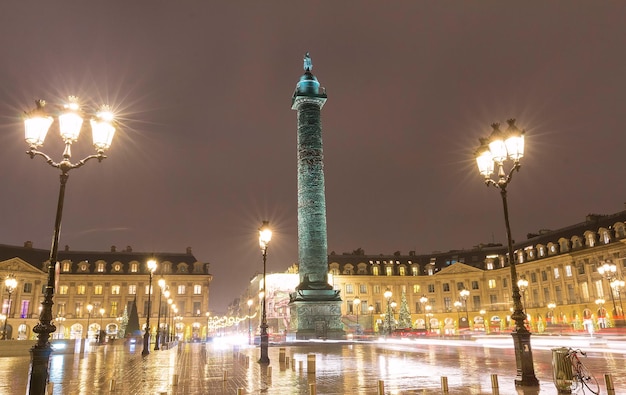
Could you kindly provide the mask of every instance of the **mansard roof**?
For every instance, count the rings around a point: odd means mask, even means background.
[[[170,262],[174,268],[181,264],[187,266],[189,270],[182,272],[177,270],[175,274],[200,274],[193,269],[199,264],[203,267],[202,274],[208,274],[208,263],[199,263],[189,248],[186,253],[156,252],[135,252],[128,248],[119,252],[113,248],[109,251],[74,251],[67,249],[58,251],[58,262],[69,261],[73,263],[70,273],[79,273],[78,262],[90,262],[88,273],[96,273],[94,262],[105,261],[105,273],[113,273],[111,265],[117,262],[121,263],[123,268],[118,274],[147,274],[146,263],[149,259],[155,259],[160,263]],[[27,242],[24,246],[15,246],[0,244],[0,262],[16,258],[28,263],[37,269],[42,270],[43,264],[49,260],[50,250],[33,248],[31,243]],[[128,267],[131,262],[139,262],[137,273],[131,273]]]

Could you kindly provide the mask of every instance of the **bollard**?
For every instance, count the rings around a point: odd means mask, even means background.
[[[228,373],[225,369],[223,372],[223,381],[227,381]]]
[[[316,384],[313,383],[309,385],[309,394],[312,395],[316,395]]]
[[[378,395],[385,395],[384,382],[383,380],[378,380]]]
[[[311,374],[313,373],[314,374],[316,370],[316,355],[314,354],[308,354],[307,357],[307,373]]]
[[[299,371],[302,372],[303,370],[303,361],[298,361],[298,363]]]
[[[286,366],[289,366],[290,364],[290,357],[288,356],[285,357],[285,362]]]
[[[499,387],[498,379],[497,374],[491,374],[491,381],[492,389],[498,389]]]
[[[271,379],[272,371],[272,367],[270,366],[268,366],[267,370],[267,374],[270,379]]]
[[[172,380],[172,386],[177,386],[178,384],[178,374],[174,374]]]
[[[448,388],[448,380],[446,376],[442,376],[441,379],[441,388],[444,393],[448,393],[449,389]]]
[[[609,394],[614,394],[614,390],[615,390],[612,377],[611,374],[605,374],[604,376],[605,380],[606,388]]]
[[[245,390],[242,388],[238,388],[237,391],[237,395],[243,395],[244,393],[243,391]]]
[[[115,386],[116,384],[114,379],[111,379],[110,382],[109,391],[115,391]]]
[[[295,364],[296,360],[294,359],[292,359],[291,362],[291,367],[294,372],[295,370]]]
[[[280,348],[279,349],[279,362],[281,363],[285,362],[285,349],[286,348],[282,347]]]
[[[249,360],[250,360],[249,356],[246,356],[246,364],[249,365]]]

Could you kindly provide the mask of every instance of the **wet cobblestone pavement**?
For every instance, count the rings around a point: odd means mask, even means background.
[[[314,342],[269,347],[271,363],[268,367],[257,364],[259,349],[252,347],[240,348],[217,343],[203,344],[182,344],[172,349],[151,352],[148,356],[142,357],[141,349],[122,345],[92,346],[86,355],[53,355],[50,364],[50,378],[54,395],[141,394],[309,394],[314,383],[316,393],[321,395],[342,394],[377,395],[379,390],[379,380],[383,380],[385,394],[442,394],[442,376],[447,378],[448,394],[454,395],[469,394],[558,394],[552,380],[551,349],[533,346],[535,371],[540,383],[540,388],[526,389],[514,387],[515,365],[513,350],[505,347],[488,347],[472,342],[461,344],[443,341],[426,343],[415,342],[393,343],[346,343]],[[617,394],[626,394],[626,355],[624,351],[601,349],[590,351],[584,361],[600,382],[603,394],[607,394],[604,384],[604,374],[611,373]],[[30,357],[0,357],[0,394],[25,394]],[[311,353],[315,355],[315,374],[308,373],[308,357]],[[492,374],[497,374],[497,390],[492,387]],[[282,348],[288,362],[279,362]]]

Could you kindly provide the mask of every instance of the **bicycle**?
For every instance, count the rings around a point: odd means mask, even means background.
[[[592,395],[597,395],[600,393],[598,381],[595,377],[582,362],[579,357],[579,355],[586,356],[585,352],[579,349],[568,348],[566,356],[567,360],[571,363],[572,373],[571,392],[577,392],[582,389],[582,394],[585,394],[585,387]]]

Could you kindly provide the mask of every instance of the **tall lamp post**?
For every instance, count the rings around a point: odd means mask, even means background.
[[[463,302],[465,310],[466,321],[469,326],[469,319],[467,302],[468,296],[469,298],[470,291],[466,289],[464,289],[459,292],[459,294]]]
[[[374,306],[369,304],[368,309],[370,316],[370,321],[372,332],[373,332],[374,327],[373,316]]]
[[[463,304],[459,301],[458,300],[454,302],[454,307],[455,307],[457,311],[457,316],[458,326],[459,330],[461,327],[460,310]]]
[[[3,335],[2,335],[5,340],[8,340],[7,333],[7,323],[10,316],[11,310],[11,296],[17,286],[17,281],[13,274],[9,274],[5,280],[5,288],[8,294],[8,302],[6,315],[4,324]]]
[[[157,327],[155,339],[155,343],[154,350],[160,350],[159,346],[160,334],[160,327],[161,323],[160,322],[162,306],[162,299],[163,289],[165,286],[165,281],[162,277],[158,280],[159,290],[159,303],[157,321]]]
[[[104,336],[106,333],[106,332],[103,328],[103,318],[105,311],[104,307],[99,309],[100,317],[100,328],[98,337],[98,341],[100,344],[104,343]]]
[[[89,333],[90,317],[94,306],[92,304],[88,304],[86,307],[86,308],[88,312],[88,316],[86,332],[86,338],[88,341],[89,337]]]
[[[101,106],[90,120],[96,154],[90,155],[75,163],[71,163],[71,145],[78,139],[83,121],[77,97],[70,96],[69,102],[60,109],[61,113],[58,117],[58,127],[65,146],[61,162],[54,162],[50,156],[38,150],[43,144],[47,133],[54,120],[45,110],[45,101],[41,100],[36,101],[36,108],[29,112],[25,113],[24,119],[25,131],[25,140],[29,145],[29,149],[26,153],[32,158],[39,156],[45,159],[48,164],[61,171],[60,184],[52,244],[47,269],[47,283],[44,290],[43,308],[38,321],[33,330],[37,335],[37,341],[30,351],[31,355],[28,390],[29,394],[45,394],[47,385],[49,358],[52,350],[49,340],[51,334],[57,329],[52,321],[52,312],[53,298],[56,279],[55,270],[56,265],[66,183],[69,176],[69,171],[83,166],[88,160],[95,159],[101,161],[107,157],[103,153],[110,147],[115,131],[113,116],[109,106]]]
[[[430,320],[429,318],[431,315],[432,306],[428,305],[426,305],[425,308],[425,314],[427,317],[426,324],[426,328],[427,332],[430,332]]]
[[[548,322],[548,326],[549,325],[553,324],[554,318],[554,309],[556,308],[556,304],[552,302],[551,302],[547,304],[547,308],[549,309],[550,317],[550,321]]]
[[[358,335],[359,331],[359,319],[358,317],[359,311],[358,311],[360,307],[361,301],[357,296],[353,301],[353,307],[355,311],[356,317],[356,332]]]
[[[253,301],[250,297],[247,302],[248,310],[248,316],[247,314],[248,322],[248,344],[250,345],[252,344],[251,339],[251,307],[253,303]]]
[[[272,232],[269,226],[269,221],[263,221],[262,225],[259,229],[259,244],[262,250],[263,262],[263,289],[262,312],[260,340],[260,348],[261,354],[258,362],[264,364],[269,364],[270,362],[268,355],[268,346],[269,342],[267,329],[268,329],[266,314],[266,297],[267,293],[266,274],[266,269],[267,249],[272,237]]]
[[[520,292],[517,282],[517,276],[513,246],[508,214],[507,193],[507,187],[511,180],[514,172],[519,170],[524,151],[524,131],[520,131],[515,125],[515,119],[507,119],[508,129],[504,132],[500,131],[498,123],[491,124],[493,131],[487,139],[480,139],[481,144],[476,153],[476,160],[480,174],[483,175],[485,184],[493,186],[500,190],[503,207],[507,238],[509,267],[513,292],[512,293],[514,308],[511,318],[515,321],[515,328],[512,333],[514,344],[517,372],[515,382],[516,386],[538,386],[539,383],[535,375],[530,338],[530,333],[524,324],[526,316],[523,310]],[[507,159],[514,162],[508,174],[504,171],[504,163]],[[497,181],[491,178],[497,165]]]
[[[146,325],[143,342],[143,346],[142,355],[144,356],[150,354],[150,325],[149,321],[151,313],[151,304],[152,282],[153,274],[157,267],[157,263],[155,259],[150,259],[147,263],[147,268],[149,272],[148,302],[147,308]]]
[[[605,301],[603,298],[599,298],[595,300],[595,303],[598,307],[598,325],[599,329],[606,328],[606,311],[604,307]]]
[[[622,327],[626,326],[623,318],[616,318],[617,312],[616,304],[613,292],[614,288],[610,286],[612,281],[615,279],[615,275],[617,270],[617,266],[610,262],[605,262],[604,264],[597,268],[598,273],[606,279],[609,284],[609,291],[611,296],[613,307],[612,316],[614,323],[615,327]]]
[[[167,342],[169,342],[169,325],[168,316],[171,305],[174,301],[170,298],[170,294],[169,287],[166,286],[164,291],[163,294],[164,298],[167,303],[165,310],[164,327],[163,333],[162,334],[161,345],[162,345]]]

